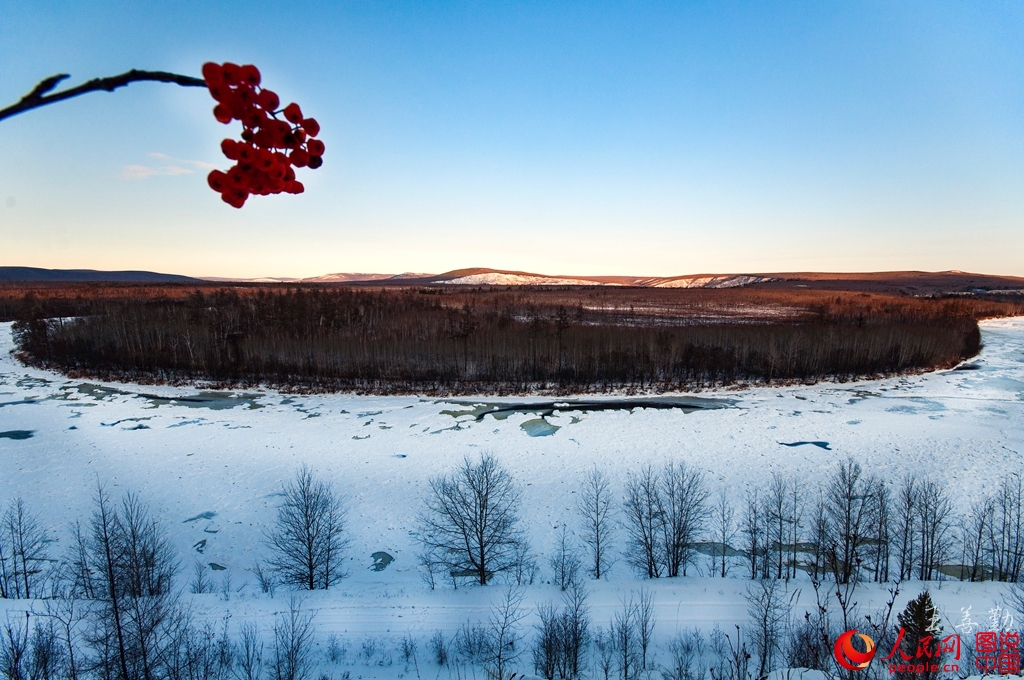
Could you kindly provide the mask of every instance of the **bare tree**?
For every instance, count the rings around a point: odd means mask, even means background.
[[[585,475],[577,505],[577,509],[582,519],[583,530],[581,535],[589,550],[591,576],[599,581],[612,565],[608,549],[614,537],[614,503],[608,480],[605,474],[595,466]]]
[[[775,579],[782,579],[784,566],[786,567],[786,575],[788,579],[788,565],[784,565],[788,552],[786,548],[787,530],[788,518],[789,482],[779,471],[774,471],[772,475],[767,494],[766,505],[768,512],[769,542],[771,546],[775,564]]]
[[[897,526],[896,551],[899,556],[900,580],[912,577],[915,556],[917,515],[916,509],[918,504],[919,487],[920,483],[913,474],[906,474],[903,479],[900,488],[895,511]]]
[[[165,534],[138,497],[130,493],[125,495],[119,508],[112,505],[103,487],[98,485],[88,547],[88,562],[95,566],[96,593],[99,600],[92,610],[91,625],[83,636],[93,652],[92,659],[94,670],[105,677],[123,680],[138,678],[148,679],[158,676],[167,646],[173,638],[166,631],[174,622],[177,602],[172,587],[178,564]]]
[[[612,631],[606,632],[599,627],[594,636],[594,644],[597,652],[595,662],[597,671],[601,680],[611,680],[611,675],[615,664],[616,658],[615,643]]]
[[[631,680],[638,676],[640,664],[636,606],[633,602],[624,600],[621,611],[615,613],[609,628],[610,633],[611,645],[614,650],[615,663],[621,680]]]
[[[730,543],[736,538],[735,512],[729,500],[727,491],[723,486],[719,491],[713,511],[714,533],[714,546],[715,554],[712,561],[712,571],[719,571],[720,577],[725,578],[728,571],[727,560],[728,552],[731,548]],[[716,570],[716,560],[718,563]]]
[[[484,586],[495,573],[514,569],[527,555],[525,539],[518,527],[518,508],[522,492],[507,470],[491,454],[483,454],[478,462],[466,458],[454,473],[431,478],[426,510],[420,516],[421,540],[427,552],[445,565],[452,577],[471,577]]]
[[[523,590],[508,583],[500,601],[492,607],[486,631],[487,642],[484,661],[488,677],[494,680],[503,680],[509,676],[508,671],[517,661],[523,650],[517,644],[521,638],[519,624],[525,616],[521,606],[526,595]]]
[[[655,621],[653,609],[653,596],[649,590],[641,588],[639,592],[635,606],[637,639],[640,649],[640,670],[647,670],[647,664],[648,652],[652,644]]]
[[[816,581],[824,577],[826,562],[826,551],[829,539],[829,531],[826,498],[823,491],[819,490],[812,508],[812,515],[810,519],[810,538],[813,548],[814,561],[811,567],[811,578]]]
[[[582,584],[575,583],[563,596],[565,609],[563,629],[565,641],[564,647],[565,657],[566,677],[575,678],[581,673],[585,664],[585,655],[591,638],[590,633],[590,611],[587,602],[587,594]]]
[[[988,539],[992,578],[1002,581],[1016,582],[1021,580],[1024,570],[1024,477],[1018,470],[1004,479],[994,499],[994,506],[988,534]]]
[[[563,597],[563,607],[559,610],[552,603],[543,604],[538,607],[538,635],[533,648],[533,659],[536,672],[549,680],[553,680],[556,675],[563,680],[577,678],[585,664],[585,652],[590,640],[590,620],[586,593],[580,584],[574,583]]]
[[[533,660],[535,673],[549,680],[553,680],[560,669],[563,649],[563,634],[561,629],[562,621],[560,613],[551,601],[538,605],[537,614],[539,621],[537,628],[538,635],[533,647]]]
[[[985,580],[985,569],[984,556],[986,532],[989,527],[993,510],[993,504],[991,498],[985,498],[972,505],[968,514],[960,524],[960,542],[962,550],[961,563],[964,567],[960,578],[966,578],[971,582]]]
[[[700,630],[696,628],[678,635],[670,642],[669,649],[671,660],[671,666],[661,670],[663,680],[704,680],[707,670],[707,661],[705,657],[705,642]]]
[[[0,631],[0,672],[9,680],[28,680],[27,659],[29,648],[29,615],[26,611],[24,624],[12,621],[9,617]]]
[[[704,527],[707,515],[706,502],[709,494],[703,474],[681,462],[667,464],[660,475],[660,486],[658,498],[658,506],[660,513],[660,531],[662,543],[662,557],[667,577],[685,576],[686,568],[695,554],[695,544]]]
[[[554,580],[564,592],[571,585],[578,581],[582,560],[571,540],[567,527],[563,525],[560,531],[555,551],[549,561],[549,565],[554,573]]]
[[[300,601],[294,596],[290,599],[288,611],[278,615],[273,631],[274,635],[269,672],[271,680],[304,680],[312,675],[313,667],[313,625],[314,611],[302,611]],[[254,650],[258,648],[258,642],[254,642]]]
[[[764,527],[764,517],[763,504],[758,490],[754,489],[746,494],[744,513],[742,520],[742,532],[746,538],[746,554],[749,561],[751,579],[757,578],[761,556],[767,557],[767,539]]]
[[[238,680],[261,680],[263,673],[263,642],[257,626],[252,622],[241,625],[239,629],[239,639],[234,653],[236,660],[234,667],[234,677]]]
[[[193,566],[193,578],[189,585],[190,592],[194,594],[203,594],[212,592],[212,586],[207,571],[207,566],[196,560]]]
[[[749,669],[751,655],[743,638],[741,629],[737,624],[734,642],[731,636],[725,633],[716,625],[710,636],[710,645],[714,662],[709,669],[711,680],[749,680],[750,676]]]
[[[635,570],[649,578],[659,578],[662,573],[658,542],[661,519],[661,511],[659,495],[659,476],[653,466],[647,465],[637,473],[629,473],[626,481],[624,511],[627,519],[627,529],[629,541],[626,554],[628,560]]]
[[[952,516],[952,503],[947,488],[932,480],[925,480],[920,483],[918,499],[918,525],[920,536],[920,559],[918,577],[922,580],[931,580],[940,574],[938,569],[948,558],[948,538]]]
[[[65,575],[69,577],[67,585],[69,589],[68,596],[95,600],[96,592],[93,567],[90,562],[90,549],[87,534],[82,531],[81,522],[76,521],[74,527],[74,536],[73,543],[64,559]]]
[[[81,662],[77,653],[80,635],[78,628],[85,619],[88,612],[68,591],[60,591],[55,598],[45,600],[45,614],[54,625],[60,637],[60,643],[63,648],[65,674],[69,680],[77,680],[79,666]]]
[[[889,580],[892,534],[893,504],[891,490],[887,483],[880,479],[875,479],[871,491],[872,509],[871,514],[875,531],[869,554],[874,570],[874,581],[879,582],[885,582]]]
[[[279,508],[275,524],[266,535],[273,553],[269,564],[284,583],[292,584],[308,590],[327,589],[345,576],[342,568],[344,552],[350,542],[346,536],[346,515],[342,500],[329,483],[317,477],[308,466],[303,465],[297,473],[294,481],[284,487],[284,504]]]
[[[838,572],[834,575],[842,584],[858,576],[857,568],[860,561],[862,549],[870,538],[866,529],[872,525],[870,492],[873,482],[864,477],[860,464],[850,458],[839,464],[829,480],[826,490],[827,510],[830,531],[829,546],[834,552],[834,559],[830,560],[830,566]]]
[[[19,497],[10,503],[0,522],[0,593],[3,597],[26,598],[38,596],[47,560],[46,537],[36,517],[28,511],[23,499]]]
[[[745,595],[748,605],[748,611],[753,631],[754,645],[759,661],[758,677],[763,678],[774,669],[776,655],[781,651],[782,633],[787,624],[790,611],[790,603],[786,601],[784,587],[777,579],[763,579],[755,583],[749,584]]]

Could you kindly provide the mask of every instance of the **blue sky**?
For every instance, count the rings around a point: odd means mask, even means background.
[[[550,273],[660,275],[712,272],[931,270],[956,269],[1024,276],[1024,5],[1015,2],[703,3],[690,2],[400,3],[203,2],[137,3],[28,1],[0,4],[0,103],[13,102],[47,74],[69,72],[73,83],[135,67],[197,74],[206,60],[257,64],[268,86],[319,120],[327,150],[323,169],[299,172],[308,190],[301,196],[253,197],[240,212],[225,205],[204,183],[209,166],[229,167],[217,144],[239,128],[216,123],[206,91],[144,82],[116,92],[93,94],[0,121],[0,265],[145,269],[220,276],[305,276],[333,272],[437,272],[474,265]]]

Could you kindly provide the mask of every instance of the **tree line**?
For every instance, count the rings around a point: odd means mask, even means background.
[[[642,298],[601,306],[599,298],[562,299],[557,305],[539,293],[434,294],[433,290],[290,289],[195,291],[183,297],[142,296],[87,301],[80,316],[45,316],[45,306],[26,304],[14,329],[19,356],[29,363],[70,373],[125,380],[204,381],[227,385],[268,385],[311,390],[436,393],[558,391],[598,391],[612,389],[670,390],[704,388],[744,381],[761,383],[855,378],[951,366],[980,351],[980,334],[970,307],[951,303],[855,304],[845,297],[826,304],[738,311],[725,305],[705,315],[700,304],[661,308]]]
[[[504,589],[485,623],[464,626],[453,639],[435,635],[428,646],[433,660],[463,676],[476,663],[494,679],[505,678],[528,657],[536,673],[550,680],[583,676],[632,680],[657,672],[666,680],[753,680],[786,665],[834,671],[830,648],[836,633],[854,628],[873,632],[878,643],[895,638],[888,619],[900,584],[946,578],[1019,582],[1022,557],[1022,485],[1020,472],[1009,475],[991,497],[977,501],[965,516],[956,515],[947,489],[931,479],[909,475],[893,485],[866,473],[852,458],[839,462],[816,494],[779,473],[747,493],[736,512],[722,489],[715,495],[702,472],[680,461],[643,466],[628,474],[620,496],[600,468],[592,468],[581,479],[573,518],[566,518],[547,563],[549,580],[561,587],[563,601],[538,604],[533,642],[524,646],[524,590],[542,571],[519,516],[523,491],[509,470],[487,453],[429,479],[417,524],[423,577],[429,585],[504,582]],[[232,631],[200,622],[180,598],[180,565],[163,526],[137,494],[127,493],[117,502],[98,484],[90,518],[73,526],[70,547],[54,560],[46,531],[21,498],[9,502],[0,521],[0,596],[40,601],[43,607],[21,621],[9,619],[0,631],[0,671],[13,680],[41,678],[303,680],[313,673],[313,614],[295,602],[276,619],[267,649],[259,629],[247,623]],[[252,567],[258,588],[272,595],[280,585],[306,590],[335,588],[342,582],[348,545],[346,496],[304,465],[284,487],[275,520],[265,531],[268,561]],[[672,578],[694,572],[724,576],[739,569],[752,579],[746,593],[750,620],[744,631],[682,632],[654,656],[655,611],[650,590],[633,591],[605,626],[594,626],[588,605],[587,580],[605,577],[619,557],[642,579]],[[893,581],[888,610],[866,619],[853,600],[859,582]],[[802,620],[792,618],[789,582],[804,571],[819,600]],[[931,600],[919,598],[904,614],[909,627],[923,621]],[[205,568],[196,568],[187,588],[195,594],[212,591]],[[416,663],[416,641],[405,639],[402,653],[407,665]],[[934,627],[931,621],[907,642],[910,649]],[[376,643],[364,643],[366,659],[378,654]],[[225,599],[233,592],[227,582],[221,586]]]
[[[681,461],[645,465],[628,473],[619,495],[605,473],[595,466],[581,477],[573,517],[561,519],[561,530],[547,560],[552,580],[564,590],[585,577],[601,580],[620,559],[641,579],[684,577],[691,568],[703,575],[726,577],[740,569],[750,580],[792,580],[801,573],[814,581],[958,580],[1019,582],[1024,574],[1024,478],[1021,471],[1009,472],[992,495],[976,500],[965,513],[957,513],[949,488],[934,479],[909,473],[895,483],[867,473],[850,457],[837,463],[825,482],[811,487],[802,480],[774,471],[764,485],[749,489],[736,501],[722,486],[715,495],[702,471]],[[175,558],[145,506],[131,493],[115,506],[101,486],[96,493],[94,514],[88,526],[74,525],[73,550],[55,562],[49,552],[47,534],[21,498],[11,500],[0,518],[0,598],[39,598],[63,588],[91,600],[106,592],[118,612],[115,565],[145,560],[148,566],[124,580],[136,592],[163,592],[176,575]],[[498,575],[519,585],[533,583],[541,570],[526,530],[521,525],[522,488],[495,456],[486,452],[428,480],[422,509],[416,518],[424,578],[432,589],[445,582],[488,584]],[[304,465],[283,489],[274,525],[264,532],[269,559],[252,570],[264,592],[281,583],[307,590],[328,589],[342,581],[349,544],[345,496]],[[197,576],[191,588],[207,593],[210,585]],[[117,549],[136,551],[114,559]]]

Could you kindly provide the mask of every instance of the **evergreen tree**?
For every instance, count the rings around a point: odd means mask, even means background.
[[[904,611],[898,615],[899,626],[904,631],[899,651],[892,660],[897,663],[924,664],[926,669],[921,673],[896,673],[896,680],[937,680],[938,673],[931,671],[932,663],[941,666],[941,650],[942,628],[937,611],[927,589],[916,598],[910,601]]]

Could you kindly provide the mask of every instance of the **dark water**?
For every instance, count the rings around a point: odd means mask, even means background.
[[[554,411],[569,412],[592,412],[616,410],[632,411],[639,408],[662,410],[680,410],[686,413],[701,410],[729,408],[736,407],[733,399],[718,399],[691,397],[639,397],[599,400],[575,399],[521,402],[487,402],[460,400],[447,400],[445,402],[472,408],[464,411],[449,410],[441,412],[456,417],[472,415],[477,422],[489,415],[498,419],[503,419],[514,413],[533,414],[543,417],[553,415]]]
[[[34,431],[30,430],[12,430],[0,432],[0,439],[25,440],[34,436]]]
[[[816,446],[824,450],[831,450],[829,442],[821,441],[799,441],[790,443],[783,442],[779,442],[781,445],[789,447],[795,447],[805,445],[811,445]]]

